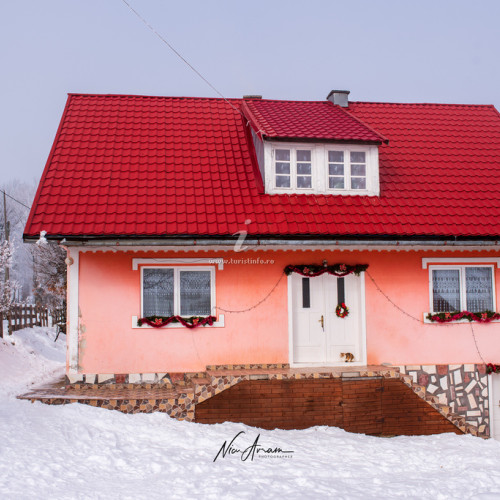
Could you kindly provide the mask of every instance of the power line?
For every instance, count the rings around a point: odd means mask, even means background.
[[[223,307],[215,306],[217,310],[227,313],[244,313],[252,310],[257,308],[269,298],[276,289],[282,280],[285,275],[284,271],[280,276],[278,280],[266,296],[259,301],[253,305],[244,309],[238,310],[232,310],[221,308]]]
[[[7,193],[2,189],[0,189],[0,193],[1,192],[11,199],[29,210],[31,210],[31,207],[18,200]]]
[[[170,44],[142,15],[132,7],[127,0],[121,0],[139,20],[170,49],[178,57],[198,76],[213,90],[236,111],[243,116],[242,112],[237,108],[211,83]]]

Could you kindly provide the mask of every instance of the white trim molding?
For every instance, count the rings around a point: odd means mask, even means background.
[[[138,270],[140,265],[165,265],[188,264],[218,264],[218,270],[224,270],[224,258],[176,258],[178,259],[170,258],[132,258],[132,270]]]
[[[220,314],[218,320],[214,321],[212,325],[207,325],[200,327],[201,329],[206,328],[221,327],[225,326],[224,314]],[[154,329],[156,328],[149,325],[145,324],[141,325],[143,326],[138,326],[138,316],[132,316],[132,329]],[[160,328],[163,329],[187,328],[182,325],[183,324],[177,323],[172,323]]]
[[[496,257],[461,258],[446,258],[422,258],[422,269],[427,269],[429,264],[473,264],[477,263],[486,264],[496,264],[497,268],[500,267],[500,258]]]
[[[79,250],[75,249],[70,249],[70,256],[73,262],[67,266],[68,280],[68,316],[67,320],[68,324],[67,341],[68,374],[74,375],[78,373],[79,355],[79,317],[80,313],[79,308]]]

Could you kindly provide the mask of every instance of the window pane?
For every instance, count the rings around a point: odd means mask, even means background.
[[[276,157],[276,161],[290,161],[290,150],[281,149],[277,149],[276,151],[275,149]]]
[[[276,187],[290,188],[290,178],[289,176],[285,176],[279,175],[277,176],[276,177]]]
[[[338,277],[337,280],[337,304],[340,304],[345,303],[345,278],[343,277]]]
[[[302,307],[305,308],[310,308],[310,278],[304,278],[306,277],[302,278]]]
[[[329,188],[332,189],[343,189],[344,187],[344,178],[342,177],[329,177]]]
[[[297,161],[300,162],[310,162],[311,160],[311,151],[309,150],[297,150]]]
[[[276,165],[276,173],[279,174],[290,174],[290,164],[288,163],[283,163],[277,162]]]
[[[351,189],[366,189],[366,178],[362,177],[355,177],[351,178]]]
[[[460,278],[458,270],[432,270],[433,290],[433,312],[451,312],[460,310]]]
[[[211,286],[210,271],[180,271],[180,300],[181,316],[208,316],[211,312]]]
[[[156,316],[172,316],[174,313],[174,269],[143,269],[143,317]]]
[[[329,164],[329,175],[344,175],[344,165],[342,164]]]
[[[297,179],[297,187],[300,188],[311,188],[312,185],[310,176],[298,176]]]
[[[329,162],[336,162],[343,163],[344,161],[344,152],[342,151],[329,151],[328,154],[328,158]]]
[[[366,162],[365,157],[365,152],[352,152],[351,151],[350,156],[351,163],[364,163]]]
[[[351,175],[354,176],[366,176],[366,166],[364,165],[351,165]]]
[[[468,267],[466,270],[466,288],[467,310],[469,311],[476,312],[488,310],[493,311],[492,274],[492,269],[488,267]]]
[[[298,163],[297,166],[297,174],[302,175],[311,175],[311,164],[309,163]]]

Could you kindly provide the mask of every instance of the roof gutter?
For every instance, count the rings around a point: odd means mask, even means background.
[[[396,247],[422,247],[427,246],[466,247],[470,246],[499,247],[500,241],[496,240],[411,240],[370,240],[366,239],[354,240],[328,239],[301,239],[297,240],[289,239],[253,239],[247,238],[241,243],[245,246],[259,247],[276,246],[318,246],[336,246],[340,247],[351,246],[362,246],[381,247],[385,246]],[[205,238],[197,239],[192,238],[188,239],[111,239],[75,240],[63,238],[60,243],[68,246],[83,246],[87,247],[106,246],[129,246],[133,247],[140,246],[190,246],[194,247],[215,246],[233,246],[237,243],[237,239],[209,239]]]

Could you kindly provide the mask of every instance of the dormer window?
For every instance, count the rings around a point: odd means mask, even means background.
[[[379,195],[378,146],[370,145],[312,144],[303,143],[299,144],[271,142],[264,141],[264,170],[266,193],[295,193],[351,195]]]
[[[275,188],[282,189],[294,188],[299,190],[312,188],[312,154],[311,150],[290,148],[290,149],[274,149],[275,163]]]
[[[328,150],[328,168],[329,176],[328,189],[333,190],[341,189],[354,190],[366,190],[367,185],[366,152],[362,151],[336,150]]]

